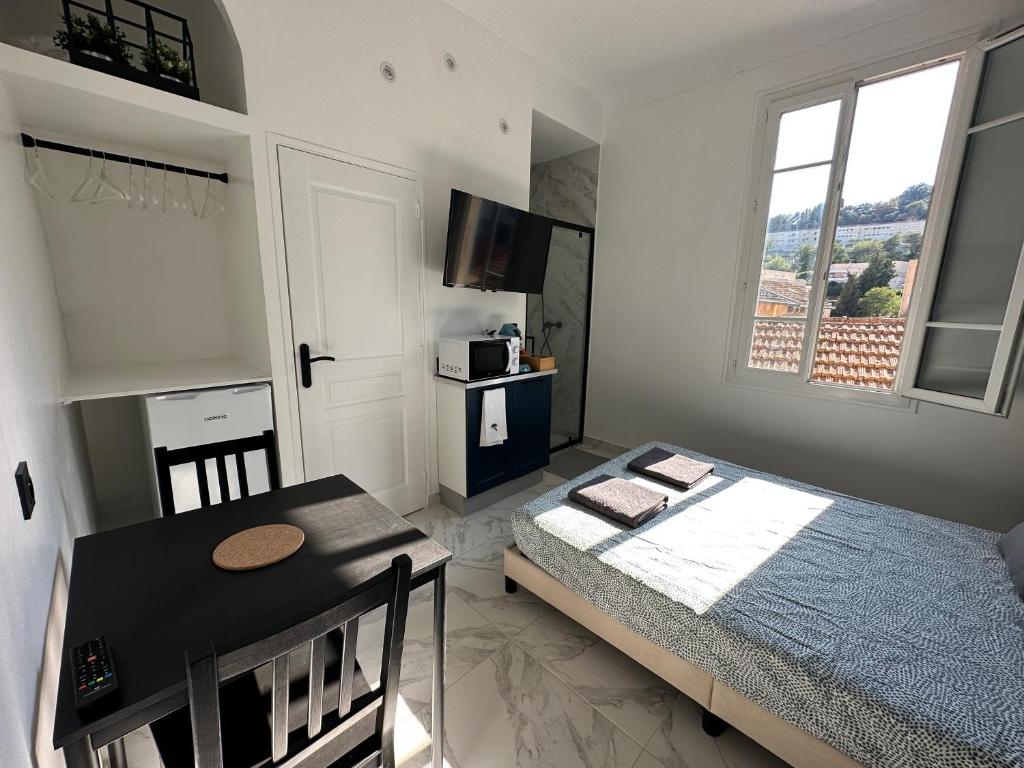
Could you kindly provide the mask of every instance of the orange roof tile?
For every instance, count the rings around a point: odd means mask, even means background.
[[[823,318],[820,325],[811,377],[813,381],[888,390],[893,389],[905,327],[905,318]],[[797,373],[804,334],[804,323],[755,321],[750,363],[751,367]]]

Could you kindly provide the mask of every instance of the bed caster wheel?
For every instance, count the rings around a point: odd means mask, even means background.
[[[701,725],[704,732],[715,739],[727,730],[729,726],[727,722],[707,710],[702,708],[702,720]]]
[[[505,579],[505,589],[506,593],[511,594],[515,594],[518,589],[518,584],[512,579],[506,576]]]

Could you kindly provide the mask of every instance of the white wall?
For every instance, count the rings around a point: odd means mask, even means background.
[[[0,85],[0,244],[0,496],[0,642],[6,658],[19,660],[7,668],[0,695],[0,760],[5,768],[32,767],[32,734],[37,716],[36,702],[48,609],[59,557],[69,564],[72,538],[89,532],[92,525],[92,504],[78,410],[58,405],[61,361],[65,354],[59,313],[42,227],[24,181],[22,150],[7,94]],[[20,460],[27,460],[35,482],[38,501],[31,521],[23,521],[13,475]],[[38,712],[43,731],[53,715],[49,710]]]
[[[43,150],[40,154],[55,200],[40,200],[39,208],[54,269],[58,299],[65,322],[70,364],[77,368],[230,357],[232,350],[230,308],[225,300],[230,277],[218,232],[228,222],[224,216],[199,221],[188,211],[130,208],[124,203],[94,204],[70,202],[70,198],[85,177],[86,158]],[[203,168],[211,165],[194,158],[172,157],[145,147],[96,146],[100,149]],[[128,165],[109,163],[107,174],[124,192],[128,190]],[[178,200],[186,199],[183,176],[168,173],[168,185]],[[206,181],[189,179],[196,205],[202,205]],[[150,182],[158,199],[162,198],[163,174],[150,171]],[[95,146],[87,138],[67,137],[68,143]],[[135,170],[135,184],[142,185],[142,170]]]
[[[1008,420],[925,404],[915,414],[751,390],[722,384],[730,315],[753,138],[754,113],[759,94],[828,74],[881,55],[902,51],[975,25],[991,23],[1021,6],[1012,0],[958,1],[750,71],[729,75],[665,100],[609,117],[603,137],[587,435],[625,445],[660,438],[756,467],[923,512],[1004,530],[1024,517],[1024,472],[1020,471],[1024,438],[1024,402],[1019,402]]]
[[[428,361],[435,360],[435,339],[440,335],[498,327],[503,321],[525,322],[525,298],[522,294],[483,293],[461,288],[446,288],[441,285],[450,188],[454,187],[524,208],[529,204],[532,111],[536,109],[594,140],[601,135],[603,112],[595,96],[561,78],[439,0],[358,0],[342,3],[325,0],[257,4],[244,0],[223,0],[242,50],[249,113],[255,122],[269,131],[423,173],[425,179],[426,289]],[[388,84],[379,74],[381,61],[389,61],[397,70],[397,81]],[[459,66],[453,74],[444,67],[444,52],[453,53]],[[429,430],[433,434],[433,385],[429,385]],[[510,135],[501,134],[497,124],[502,117],[511,123]],[[433,441],[430,437],[432,488],[436,490]]]

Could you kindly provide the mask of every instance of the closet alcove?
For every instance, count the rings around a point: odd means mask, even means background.
[[[269,349],[252,176],[252,131],[246,114],[241,59],[235,39],[217,3],[206,0],[161,0],[160,8],[187,17],[195,52],[197,80],[202,102],[26,49],[26,37],[51,35],[62,22],[62,2],[26,0],[5,3],[0,23],[0,100],[18,129],[29,137],[93,151],[82,155],[41,147],[25,147],[26,178],[3,179],[4,194],[29,196],[34,202],[48,253],[63,328],[61,402],[81,411],[102,528],[152,516],[138,395],[270,381]],[[135,193],[133,200],[71,201],[88,176],[90,160],[97,174],[108,154],[142,159],[143,165],[107,160],[104,171],[114,188]],[[165,173],[150,162],[227,175],[227,183],[176,172]],[[27,180],[39,170],[52,197]],[[208,186],[217,203],[201,218]],[[139,191],[148,175],[150,196],[144,204]],[[88,198],[95,181],[78,196]],[[88,0],[87,5],[104,7],[104,1]],[[22,142],[15,134],[4,140]]]

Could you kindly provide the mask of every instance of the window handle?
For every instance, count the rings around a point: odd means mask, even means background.
[[[300,368],[301,382],[303,388],[311,388],[312,384],[312,379],[311,364],[315,362],[324,361],[335,361],[335,357],[327,355],[312,357],[310,355],[309,345],[303,342],[299,347]]]

